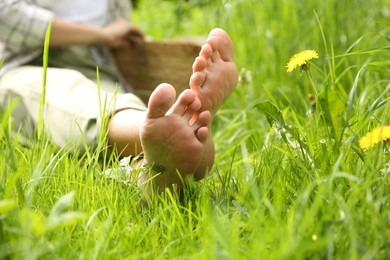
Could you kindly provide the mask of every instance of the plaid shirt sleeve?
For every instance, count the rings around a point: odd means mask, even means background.
[[[52,18],[54,18],[54,13],[48,9],[51,4],[46,4],[48,10],[37,4],[42,3],[46,1],[27,0],[0,0],[0,59],[5,58],[3,66],[0,69],[0,76],[10,69],[27,63],[37,57],[42,53],[47,26]],[[123,18],[130,21],[131,5],[131,1],[127,0],[109,0],[109,22],[119,18]],[[50,0],[45,3],[51,3]]]
[[[5,46],[7,50],[12,53],[17,53],[24,52],[27,50],[34,50],[43,46],[47,27],[50,21],[55,16],[52,12],[34,5],[29,4],[24,1],[18,0],[0,0],[0,40]]]

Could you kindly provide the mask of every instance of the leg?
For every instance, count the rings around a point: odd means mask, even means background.
[[[84,143],[90,147],[94,147],[98,143],[102,122],[100,112],[104,107],[109,114],[112,111],[126,109],[135,113],[145,113],[146,107],[137,97],[131,94],[120,94],[116,95],[103,90],[99,99],[96,83],[88,79],[80,73],[74,70],[53,68],[47,68],[46,91],[46,101],[43,112],[45,128],[46,133],[50,135],[54,142],[60,147],[68,144],[72,148],[72,152],[77,151],[82,152],[86,149]],[[42,75],[43,71],[42,67],[24,66],[6,72],[0,79],[0,103],[4,110],[8,105],[8,98],[11,100],[16,99],[18,101],[12,113],[15,129],[22,131],[23,136],[30,137],[33,135],[38,123],[38,116],[40,101],[42,94]],[[127,122],[133,118],[127,118]],[[133,143],[128,145],[134,147]],[[138,134],[136,139],[139,140]]]
[[[142,152],[142,148],[140,140],[140,129],[143,122],[146,116],[146,111],[130,109],[125,109],[115,113],[111,118],[108,125],[108,133],[107,135],[108,143],[111,147],[115,146],[115,150],[122,156],[136,155]]]

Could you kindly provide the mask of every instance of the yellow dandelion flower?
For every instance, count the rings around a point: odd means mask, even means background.
[[[389,140],[390,140],[390,126],[381,126],[374,129],[363,137],[359,139],[359,146],[362,148],[368,148],[373,146],[380,142],[385,142]]]
[[[299,67],[302,70],[306,70],[308,61],[312,59],[317,58],[319,57],[316,51],[312,50],[305,50],[292,56],[286,67],[288,68],[287,71],[288,72],[292,72],[295,68]]]

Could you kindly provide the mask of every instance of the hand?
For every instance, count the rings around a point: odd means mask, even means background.
[[[118,19],[103,28],[103,35],[104,37],[103,44],[109,47],[114,48],[131,46],[140,42],[144,42],[144,35],[142,31],[127,21],[123,19]]]

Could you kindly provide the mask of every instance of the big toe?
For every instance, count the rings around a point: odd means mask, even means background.
[[[176,91],[171,85],[164,83],[162,84],[161,84],[154,90],[149,99],[147,117],[150,118],[156,118],[163,117],[172,106],[174,104],[176,96]]]
[[[232,61],[234,58],[233,44],[230,38],[227,33],[223,30],[219,28],[214,28],[210,33],[208,39],[208,43],[214,51],[218,51],[221,57],[224,61]]]

